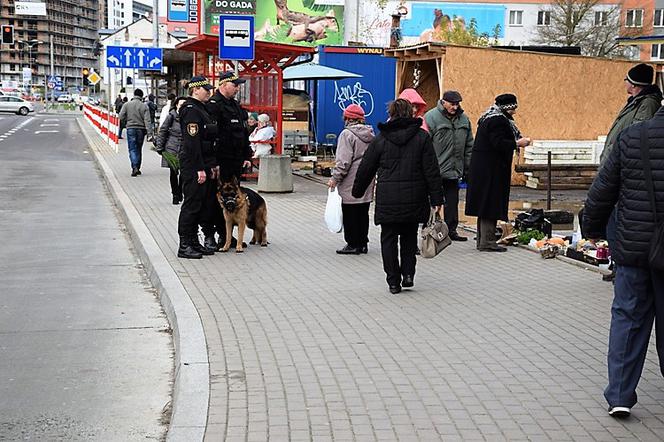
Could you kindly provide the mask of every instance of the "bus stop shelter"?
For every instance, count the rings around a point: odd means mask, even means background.
[[[247,81],[238,98],[242,105],[247,111],[268,114],[273,122],[276,133],[276,138],[273,149],[275,154],[281,154],[283,150],[282,112],[283,108],[283,70],[294,63],[299,57],[308,55],[311,59],[316,48],[286,44],[261,41],[257,40],[255,44],[255,58],[250,61],[242,61],[222,60],[218,59],[219,40],[217,36],[203,34],[179,44],[176,49],[195,52],[194,75],[204,75],[215,85],[219,72],[237,69],[239,75]]]

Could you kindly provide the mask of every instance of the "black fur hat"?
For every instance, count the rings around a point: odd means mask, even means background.
[[[499,106],[502,110],[516,109],[518,106],[517,101],[517,97],[513,94],[506,93],[508,94],[504,94],[498,95],[495,99],[495,104]]]

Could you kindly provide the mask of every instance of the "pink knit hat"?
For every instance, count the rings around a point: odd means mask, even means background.
[[[359,120],[365,120],[365,113],[361,106],[355,104],[351,104],[346,107],[343,113],[343,117],[345,118]]]

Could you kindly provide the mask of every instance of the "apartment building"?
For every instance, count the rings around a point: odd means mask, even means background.
[[[45,76],[50,75],[50,54],[49,39],[53,38],[53,48],[54,74],[61,77],[65,86],[81,85],[82,81],[81,68],[95,66],[98,58],[92,53],[98,38],[97,33],[100,18],[99,9],[99,0],[45,0],[46,15],[16,15],[15,4],[19,0],[2,0],[0,10],[0,24],[9,24],[14,26],[14,44],[0,46],[0,81],[23,83],[23,68],[32,68],[32,85],[44,85],[46,80]]]

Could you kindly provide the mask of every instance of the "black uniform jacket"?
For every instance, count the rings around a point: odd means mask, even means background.
[[[195,172],[205,170],[209,171],[213,167],[217,165],[214,148],[214,143],[217,133],[217,128],[215,122],[208,113],[204,103],[192,97],[188,97],[180,108],[179,112],[182,137],[182,145],[179,153],[180,169],[184,172]]]
[[[206,106],[211,116],[216,120],[218,127],[218,134],[216,144],[217,158],[219,162],[231,160],[241,161],[246,160],[250,160],[253,155],[248,138],[248,133],[246,127],[246,113],[235,99],[229,99],[225,97],[217,90],[215,94],[211,97]]]

